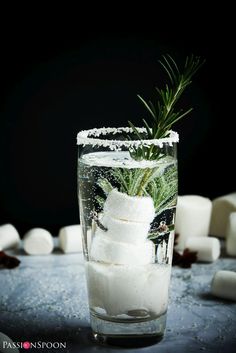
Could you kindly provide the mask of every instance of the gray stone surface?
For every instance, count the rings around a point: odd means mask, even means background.
[[[163,353],[168,352],[197,352],[201,351],[210,352],[235,352],[236,340],[236,303],[222,300],[210,296],[210,283],[213,275],[218,269],[236,270],[236,261],[232,258],[222,258],[213,264],[194,264],[191,269],[172,268],[171,294],[165,338],[158,344],[144,348],[126,349],[96,345],[90,338],[89,318],[84,269],[82,254],[63,255],[59,251],[47,256],[28,256],[21,252],[19,256],[21,263],[19,267],[13,270],[0,269],[0,331],[6,334],[16,341],[58,341],[67,343],[67,349],[49,350],[45,349],[40,351],[57,352],[116,352],[120,350],[124,352],[138,352],[142,353],[157,352]]]

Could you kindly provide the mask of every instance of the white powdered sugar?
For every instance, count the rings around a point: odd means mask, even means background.
[[[179,137],[178,133],[171,130],[168,132],[168,136],[160,139],[127,140],[122,140],[116,139],[112,140],[98,138],[101,136],[105,136],[109,134],[115,135],[121,133],[131,133],[133,132],[132,128],[128,127],[112,128],[103,128],[95,128],[93,129],[80,131],[77,136],[77,144],[80,145],[86,146],[86,145],[102,147],[107,147],[111,150],[119,150],[123,147],[132,148],[139,147],[140,145],[144,146],[148,146],[153,145],[158,146],[162,148],[165,143],[171,146],[179,141]],[[145,133],[147,128],[137,128],[139,133]]]

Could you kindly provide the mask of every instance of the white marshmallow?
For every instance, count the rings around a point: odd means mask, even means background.
[[[5,224],[1,226],[0,227],[0,250],[5,250],[18,247],[20,243],[20,239],[19,234],[13,225],[9,224]]]
[[[149,223],[145,223],[131,222],[117,219],[110,216],[107,213],[102,217],[101,222],[108,230],[109,231],[103,233],[112,240],[117,241],[130,243],[135,244],[140,243],[145,241],[148,235],[149,227],[150,229],[150,225]]]
[[[226,230],[226,251],[228,255],[232,256],[236,256],[236,212],[232,212],[229,216],[228,222]]]
[[[99,307],[106,310],[108,315],[120,315],[125,314],[129,315],[134,310],[146,311],[152,315],[159,316],[167,311],[168,299],[168,292],[170,277],[170,273],[171,267],[167,265],[158,265],[156,264],[144,266],[114,265],[101,264],[92,262],[88,262],[86,265],[88,283],[88,287],[90,307]]]
[[[23,246],[26,253],[30,255],[46,255],[51,253],[53,249],[53,239],[51,234],[46,230],[42,228],[33,228],[25,234],[23,241]]]
[[[105,236],[103,231],[98,230],[94,238],[93,237],[90,253],[91,259],[97,261],[114,264],[124,264],[143,265],[148,264],[154,261],[154,243],[148,240],[140,244],[131,244],[127,243],[117,242],[110,240],[108,236]]]
[[[226,251],[229,256],[236,256],[236,237],[228,237],[226,241]]]
[[[218,297],[231,300],[236,301],[236,272],[230,271],[219,271],[217,272],[216,272],[213,278],[211,285],[211,290],[212,294]]]
[[[178,199],[176,212],[175,231],[179,236],[177,240],[178,244],[176,245],[176,249],[180,250],[184,250],[186,240],[188,237],[192,237],[207,236],[209,232],[210,219],[211,215],[212,204],[209,199],[201,196],[193,195],[187,195],[185,196],[179,196]]]
[[[152,222],[155,216],[155,211],[153,201],[151,197],[132,196],[128,196],[127,194],[119,192],[114,188],[108,195],[104,205],[104,212],[115,218],[122,220],[137,222],[150,223]]]
[[[217,238],[209,237],[191,237],[186,240],[186,242],[185,247],[189,249],[191,251],[196,251],[197,253],[197,260],[199,261],[212,262],[218,259],[220,255],[220,242]]]
[[[212,214],[210,228],[210,234],[216,236],[225,238],[226,237],[226,233],[228,220],[230,213],[235,212],[236,212],[236,193],[232,193],[227,195],[214,199],[212,203],[213,207],[212,210]]]
[[[82,252],[83,248],[82,243],[82,227],[79,225],[73,225],[65,227],[64,227],[60,229],[59,234],[59,245],[61,249],[62,249],[64,253],[71,253]]]

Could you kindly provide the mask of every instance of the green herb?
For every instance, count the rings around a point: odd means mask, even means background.
[[[149,122],[143,118],[142,121],[146,129],[147,139],[159,139],[167,136],[173,124],[191,112],[193,108],[183,111],[182,109],[176,110],[176,104],[180,98],[186,87],[190,85],[192,77],[199,69],[203,65],[204,61],[201,61],[200,57],[192,55],[186,58],[184,68],[180,70],[173,58],[167,54],[159,61],[167,74],[169,79],[169,83],[167,83],[163,89],[156,88],[157,100],[156,102],[146,101],[139,95],[137,95],[146,108],[150,115],[151,121]],[[135,148],[130,152],[132,157],[137,160],[143,159],[154,160],[161,158],[161,149],[154,145],[150,146],[142,146],[136,149]],[[130,120],[129,124],[132,129],[134,134],[138,140],[142,141],[143,138]]]
[[[111,182],[106,179],[99,179],[97,183],[103,191],[103,196],[97,196],[97,201],[102,208],[106,197],[111,190],[116,187],[119,191],[127,194],[131,196],[149,196],[153,199],[156,215],[161,214],[165,209],[176,207],[177,193],[177,167],[172,158],[163,153],[162,148],[153,144],[149,146],[142,144],[143,139],[159,139],[168,136],[170,130],[173,124],[191,112],[192,108],[185,110],[177,110],[176,105],[186,87],[190,85],[192,77],[204,63],[200,58],[192,55],[186,58],[182,71],[171,56],[166,54],[160,62],[168,76],[169,81],[163,89],[156,88],[157,102],[146,101],[140,96],[138,96],[148,111],[151,119],[150,123],[144,119],[142,120],[147,134],[141,134],[132,122],[128,121],[134,136],[134,138],[140,140],[140,146],[131,148],[129,152],[132,158],[136,160],[159,160],[163,158],[164,162],[153,168],[135,168],[131,169],[125,168],[115,168],[111,170],[110,178]],[[159,232],[155,231],[150,236],[154,238],[159,236]]]
[[[144,194],[151,196],[153,200],[155,209],[157,215],[162,213],[166,209],[171,208],[176,206],[177,196],[178,191],[177,176],[177,165],[171,165],[165,169],[165,172],[161,176],[149,181]]]
[[[157,215],[164,211],[165,209],[175,207],[177,195],[177,168],[175,164],[168,166],[164,165],[153,168],[147,168],[143,169],[139,168],[132,169],[124,168],[115,168],[110,171],[110,179],[114,181],[114,184],[106,179],[99,179],[97,183],[103,191],[103,196],[97,196],[97,201],[101,207],[102,207],[109,192],[116,187],[118,187],[119,191],[127,194],[130,196],[148,196],[152,197],[154,203],[155,211]]]

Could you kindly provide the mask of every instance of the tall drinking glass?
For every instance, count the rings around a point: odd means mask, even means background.
[[[176,146],[179,135],[171,130],[166,138],[155,140],[145,140],[146,132],[144,128],[140,128],[139,132],[143,139],[133,140],[131,128],[103,128],[78,132],[77,142],[79,146],[78,169],[78,182],[80,217],[83,230],[83,247],[85,262],[89,304],[92,330],[95,338],[100,341],[115,342],[132,342],[132,340],[159,340],[163,335],[165,328],[174,236],[174,223],[177,198],[177,169]]]

